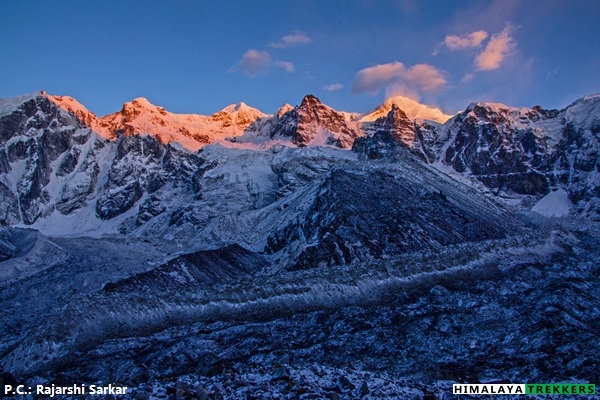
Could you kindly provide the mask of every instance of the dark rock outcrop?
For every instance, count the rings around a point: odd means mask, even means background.
[[[178,256],[158,267],[114,283],[105,284],[104,291],[109,292],[125,292],[133,290],[139,291],[148,290],[152,292],[170,290],[188,290],[193,287],[205,287],[250,277],[253,273],[258,271],[264,266],[265,262],[260,256],[245,249],[235,244],[220,249],[201,251]]]
[[[294,143],[300,146],[315,145],[334,145],[341,148],[350,148],[354,140],[361,135],[359,132],[347,124],[344,115],[321,103],[315,96],[307,95],[302,101],[301,105],[283,114],[277,121],[271,129],[270,138],[277,136],[290,137]]]

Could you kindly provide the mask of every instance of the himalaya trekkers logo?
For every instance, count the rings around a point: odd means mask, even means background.
[[[494,394],[503,395],[596,395],[596,389],[595,384],[453,384],[453,394],[478,395],[490,395]]]

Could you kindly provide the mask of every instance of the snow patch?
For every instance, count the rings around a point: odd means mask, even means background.
[[[568,193],[562,189],[558,189],[557,191],[552,191],[542,198],[539,202],[535,204],[531,210],[548,217],[562,217],[566,216],[571,212],[572,204],[568,197]]]

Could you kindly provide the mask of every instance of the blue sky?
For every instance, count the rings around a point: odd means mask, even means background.
[[[4,1],[0,15],[0,42],[3,56],[0,65],[0,98],[44,90],[52,94],[73,96],[99,116],[119,110],[123,103],[142,96],[172,112],[210,114],[241,100],[270,114],[284,103],[298,104],[304,95],[311,93],[338,110],[363,112],[371,109],[391,95],[402,94],[439,107],[450,114],[465,108],[472,101],[492,101],[517,106],[560,108],[585,95],[600,91],[600,1],[416,1],[368,0],[280,2],[272,1],[80,1]]]

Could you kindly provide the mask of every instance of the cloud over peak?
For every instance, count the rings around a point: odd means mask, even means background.
[[[475,61],[476,70],[483,71],[493,70],[499,68],[502,62],[512,51],[516,45],[515,40],[510,36],[514,29],[512,25],[508,25],[499,33],[493,35],[483,51],[476,56]]]
[[[280,49],[294,47],[311,44],[312,40],[307,34],[301,31],[296,31],[292,33],[284,36],[277,42],[270,43],[268,46],[274,48],[282,48]]]
[[[340,83],[336,83],[334,84],[329,84],[325,86],[324,87],[323,89],[327,91],[336,91],[341,89],[345,86],[344,85]]]
[[[267,74],[274,67],[283,69],[287,72],[294,72],[295,68],[293,63],[286,61],[281,61],[273,60],[270,54],[265,51],[259,51],[254,49],[250,49],[243,55],[241,60],[229,69],[230,72],[239,71],[253,78],[258,76]]]
[[[442,71],[431,65],[425,64],[417,64],[408,68],[402,63],[397,61],[385,64],[381,64],[361,70],[356,74],[352,89],[352,93],[367,93],[374,95],[385,87],[387,97],[401,94],[409,97],[418,98],[420,93],[424,91],[431,91],[444,86],[447,82]]]

